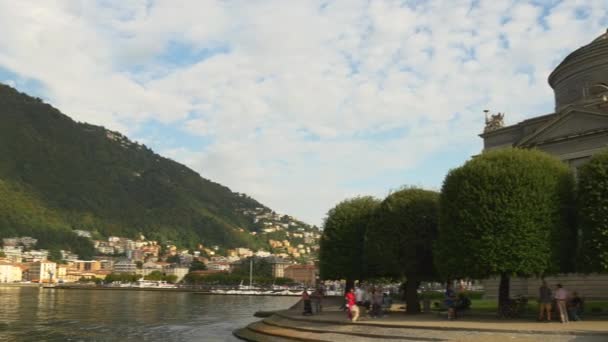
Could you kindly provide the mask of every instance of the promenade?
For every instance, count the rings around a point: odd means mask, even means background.
[[[358,322],[350,322],[336,304],[341,301],[333,300],[326,304],[321,314],[312,316],[302,316],[301,304],[287,310],[277,312],[273,315],[234,332],[236,336],[249,341],[346,341],[350,342],[369,341],[518,341],[584,341],[593,342],[608,341],[608,321],[605,317],[564,324],[557,322],[545,323],[521,319],[499,319],[492,315],[470,315],[451,322],[436,313],[426,313],[418,315],[406,315],[401,311],[395,311],[382,318],[369,318],[364,314]]]

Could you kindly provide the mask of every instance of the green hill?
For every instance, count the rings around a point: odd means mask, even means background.
[[[76,122],[39,99],[28,96],[0,83],[0,237],[30,235],[39,238],[42,246],[78,248],[73,244],[88,244],[72,234],[73,229],[91,230],[103,238],[112,235],[134,237],[141,233],[150,239],[173,242],[190,248],[201,242],[207,245],[215,244],[227,247],[243,246],[258,247],[262,243],[247,232],[256,229],[251,216],[244,214],[245,210],[260,207],[268,209],[250,197],[233,192],[226,187],[203,178],[198,174],[185,166],[156,154],[149,148],[131,141],[119,133],[97,126]]]

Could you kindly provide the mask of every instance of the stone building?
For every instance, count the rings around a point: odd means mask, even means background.
[[[536,148],[554,155],[575,168],[587,161],[591,156],[607,147],[608,143],[608,31],[591,42],[568,55],[555,69],[550,75],[548,80],[555,93],[555,111],[549,114],[537,116],[507,127],[502,125],[503,114],[498,114],[486,119],[486,128],[480,136],[484,139],[484,150],[489,150],[507,147]]]
[[[486,118],[486,126],[481,136],[484,141],[484,151],[509,147],[536,148],[556,156],[572,167],[574,171],[594,154],[604,150],[608,147],[608,31],[591,42],[568,55],[555,69],[550,75],[548,81],[555,93],[555,109],[553,113],[537,116],[509,126],[503,126],[503,114],[499,113]],[[577,291],[588,298],[608,298],[608,275],[586,275],[568,274],[545,278],[551,286],[560,283],[570,290]],[[511,288],[511,295],[537,296],[541,280],[537,278],[512,279]],[[487,296],[497,296],[498,282],[497,278],[483,281]]]
[[[11,263],[5,260],[0,260],[0,283],[7,283],[18,282],[22,280],[22,269],[18,266]]]
[[[315,286],[318,273],[318,269],[313,265],[292,265],[284,268],[284,277],[292,279],[296,282],[301,283],[307,286]]]
[[[56,273],[57,275],[56,263],[48,261],[39,261],[37,262],[31,263],[28,274],[30,278],[27,280],[34,282],[43,283],[56,282],[57,280]]]

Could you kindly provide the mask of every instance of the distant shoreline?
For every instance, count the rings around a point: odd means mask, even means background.
[[[177,288],[164,288],[142,287],[108,287],[94,286],[64,285],[46,286],[35,283],[1,283],[0,287],[39,287],[45,289],[52,290],[56,289],[61,290],[90,290],[113,291],[140,291],[173,292],[186,292],[203,295],[214,295],[237,296],[257,296],[280,297],[297,297],[301,294],[285,295],[276,295],[260,293],[261,294],[245,293],[221,293],[206,291],[199,289]]]

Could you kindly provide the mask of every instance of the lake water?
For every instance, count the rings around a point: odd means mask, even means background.
[[[79,290],[42,289],[35,287],[0,287],[0,341],[188,341],[240,341],[232,336],[232,331],[260,319],[253,317],[254,311],[286,309],[296,303],[298,297],[227,296],[186,293],[139,291]]]

